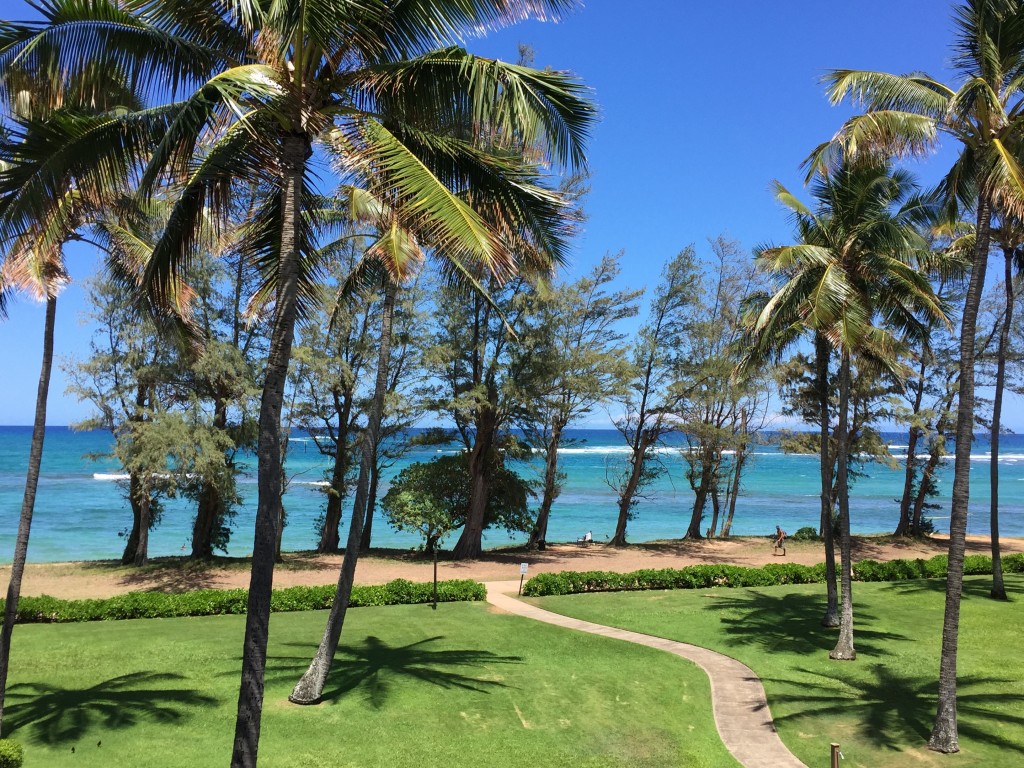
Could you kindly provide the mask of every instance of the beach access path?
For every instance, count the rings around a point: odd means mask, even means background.
[[[722,654],[689,644],[572,618],[538,608],[513,597],[519,587],[519,581],[486,582],[488,603],[500,610],[553,625],[658,649],[687,659],[703,669],[710,681],[713,714],[717,729],[724,745],[739,763],[746,768],[808,768],[786,748],[777,734],[761,681],[751,669],[736,660]]]

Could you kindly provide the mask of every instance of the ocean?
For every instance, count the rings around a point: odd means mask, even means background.
[[[112,438],[106,432],[75,432],[63,427],[49,427],[47,432],[28,560],[50,562],[120,557],[124,544],[123,533],[132,521],[120,480],[122,470],[113,460],[88,457],[109,452]],[[605,481],[626,461],[627,449],[615,430],[574,430],[568,435],[583,441],[561,452],[560,464],[567,476],[563,491],[552,511],[548,540],[569,542],[591,530],[598,543],[612,536],[616,520],[616,497]],[[746,472],[733,526],[734,535],[771,535],[777,523],[791,534],[802,526],[818,526],[819,461],[815,455],[783,455],[773,445],[758,446]],[[641,499],[627,533],[631,542],[679,538],[687,527],[693,500],[678,447],[661,447],[659,456],[669,471]],[[285,499],[288,518],[282,541],[285,550],[307,550],[316,547],[314,524],[324,505],[322,485],[326,462],[308,436],[291,439],[286,470],[292,481]],[[0,562],[10,562],[18,523],[31,433],[30,427],[0,427]],[[898,520],[898,498],[902,492],[903,472],[875,464],[866,466],[867,477],[858,478],[851,491],[851,526],[856,533],[892,532]],[[1006,435],[1001,440],[1001,534],[1024,537],[1024,435]],[[194,508],[186,499],[167,499],[162,521],[150,536],[150,555],[177,555],[188,551]],[[988,534],[988,443],[979,437],[972,448],[971,502],[967,532]],[[255,457],[242,457],[248,473],[238,485],[244,500],[236,518],[228,554],[239,557],[251,553],[256,502]],[[391,530],[378,512],[373,524],[374,546],[404,548],[417,546],[417,536]],[[939,479],[941,509],[931,515],[938,531],[947,532],[953,462],[945,461]],[[525,541],[526,536],[493,529],[485,532],[485,548]],[[410,462],[427,460],[440,450],[434,447],[415,449],[386,473],[390,478]],[[895,455],[906,451],[906,434],[886,434]],[[526,462],[515,467],[521,474],[539,477],[540,462]]]

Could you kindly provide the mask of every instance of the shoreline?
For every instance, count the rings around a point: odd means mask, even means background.
[[[599,542],[585,547],[572,543],[550,544],[544,552],[529,551],[522,547],[487,550],[479,560],[453,561],[446,551],[438,559],[438,579],[515,580],[520,574],[520,563],[528,563],[527,577],[546,572],[599,570],[625,572],[648,568],[675,568],[698,564],[722,564],[757,566],[772,562],[787,562],[811,565],[824,561],[821,541],[787,541],[786,557],[773,554],[770,536],[717,539],[655,541],[613,549]],[[182,557],[156,557],[144,568],[122,566],[118,560],[75,561],[55,563],[28,563],[21,592],[26,596],[48,595],[68,599],[102,598],[134,591],[179,592],[210,588],[217,589],[248,588],[251,559],[221,557],[209,562],[192,561]],[[361,585],[380,584],[398,578],[423,582],[433,579],[432,560],[418,550],[374,550],[358,559],[355,581]],[[853,536],[853,560],[881,560],[927,558],[947,552],[949,538],[941,535],[926,539],[902,539],[887,535]],[[275,570],[275,588],[335,584],[343,555],[289,552]],[[991,554],[988,536],[968,536],[967,554]],[[1024,537],[1000,537],[1002,553],[1024,552]],[[9,580],[10,565],[0,566],[0,580]]]

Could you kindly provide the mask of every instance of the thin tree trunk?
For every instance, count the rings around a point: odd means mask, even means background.
[[[970,454],[973,436],[975,389],[975,340],[977,316],[984,284],[990,241],[991,208],[988,196],[984,193],[979,196],[977,217],[975,249],[969,285],[962,317],[960,344],[959,394],[955,439],[955,461],[949,536],[947,581],[939,676],[938,707],[928,746],[933,750],[948,753],[959,751],[957,721],[957,658],[959,619],[969,497]]]
[[[132,524],[121,559],[121,564],[126,566],[134,563],[139,546],[140,534],[142,523],[142,511],[140,501],[141,496],[139,492],[140,479],[137,472],[130,472],[129,479],[128,501],[132,512]]]
[[[383,310],[380,347],[373,402],[363,437],[360,471],[350,522],[348,538],[335,596],[321,643],[310,665],[289,696],[289,700],[298,704],[314,704],[319,702],[337,649],[349,602],[368,504],[370,475],[375,459],[374,447],[377,443],[387,389],[387,377],[390,354],[393,310],[398,286],[388,284]]]
[[[712,538],[716,536],[718,523],[720,514],[720,502],[719,493],[717,487],[713,487],[711,492],[712,506],[713,512],[711,525],[708,532],[708,536]]]
[[[701,464],[701,471],[699,485],[694,489],[696,496],[692,510],[689,524],[683,538],[699,539],[703,538],[701,527],[708,496],[711,490],[715,469],[714,458],[710,450],[702,449]]]
[[[915,537],[920,537],[924,506],[927,500],[927,488],[942,459],[941,452],[936,451],[931,454],[923,469],[920,487],[914,501],[912,516],[912,532]]]
[[[310,146],[306,135],[288,135],[282,138],[282,165],[284,173],[282,196],[283,219],[276,303],[259,418],[257,452],[258,500],[245,632],[243,643],[241,678],[231,767],[236,768],[256,768],[263,700],[271,598],[276,551],[282,506],[282,439],[281,416],[297,311],[301,232],[301,195],[304,169]]]
[[[562,424],[555,422],[552,426],[551,434],[546,447],[547,454],[543,484],[542,500],[528,545],[531,549],[536,548],[547,539],[547,529],[551,510],[554,501],[558,494],[558,448],[561,438]]]
[[[729,538],[734,517],[738,494],[740,487],[742,469],[746,459],[747,444],[744,440],[737,449],[734,455],[734,463],[730,489],[728,495],[728,505],[726,518],[721,533],[722,538]]]
[[[844,350],[842,354],[840,374],[840,396],[837,433],[837,491],[839,511],[841,561],[841,608],[839,637],[835,648],[829,654],[830,658],[838,660],[852,660],[856,658],[853,633],[852,573],[848,473],[849,439],[848,411],[851,380],[851,367],[849,351]]]
[[[3,623],[0,633],[0,733],[2,727],[12,636],[17,615],[22,581],[27,555],[35,499],[41,464],[45,432],[47,399],[52,366],[54,332],[56,308],[56,296],[49,296],[46,302],[41,370],[38,387],[26,482],[5,604]]]
[[[1004,585],[999,536],[999,472],[1000,426],[1002,402],[1005,383],[1006,356],[1009,346],[1009,335],[1013,317],[1014,299],[1012,268],[1012,249],[1006,249],[1004,253],[1005,261],[1004,274],[1005,296],[1005,310],[998,343],[997,372],[995,386],[991,431],[990,486],[990,527],[993,579],[990,595],[993,599],[1006,600],[1007,596]]]
[[[342,504],[344,493],[344,484],[346,471],[343,460],[339,460],[338,454],[342,451],[340,435],[339,437],[328,494],[323,527],[316,551],[320,553],[329,553],[338,551],[340,544],[340,536],[339,529],[342,517]]]
[[[819,448],[821,460],[820,464],[821,478],[821,534],[824,545],[827,599],[826,611],[820,623],[823,627],[839,627],[839,603],[836,584],[836,572],[835,553],[832,520],[833,499],[832,490],[832,463],[829,447],[829,426],[830,418],[828,376],[828,370],[831,354],[830,345],[823,335],[817,334],[815,339],[816,374],[821,422]]]
[[[142,567],[148,563],[148,540],[149,532],[152,522],[152,497],[148,482],[141,484],[139,488],[140,496],[138,500],[139,514],[139,533],[137,546],[133,558],[132,564],[136,567]]]
[[[202,479],[203,486],[199,494],[196,518],[193,526],[191,559],[210,559],[213,555],[213,539],[214,531],[223,520],[226,511],[223,498],[218,487],[212,482]],[[227,406],[223,397],[216,397],[213,424],[214,429],[221,431],[226,430],[227,420]]]
[[[340,546],[340,526],[342,518],[343,503],[346,491],[345,483],[350,461],[349,448],[349,427],[353,402],[352,393],[344,394],[344,404],[338,409],[339,399],[335,393],[335,410],[338,415],[338,429],[334,455],[334,462],[325,513],[324,523],[316,551],[322,553],[337,552]]]
[[[916,474],[918,465],[916,457],[916,451],[919,438],[919,429],[914,425],[908,432],[908,439],[907,456],[904,480],[904,487],[900,503],[900,514],[897,526],[894,532],[896,536],[908,536],[912,529],[913,482]]]
[[[378,451],[375,447],[373,455],[373,462],[371,466],[365,518],[360,546],[361,554],[369,551],[371,547],[373,520],[375,513],[381,471],[378,462]]]
[[[634,447],[631,458],[631,471],[625,487],[620,495],[618,502],[618,516],[615,534],[609,543],[610,546],[621,547],[626,546],[627,542],[626,537],[627,525],[632,507],[632,501],[640,482],[646,459],[646,452],[648,445],[646,435],[642,434]]]
[[[480,557],[482,553],[482,536],[490,490],[490,478],[493,461],[493,445],[496,429],[497,416],[492,405],[484,405],[481,409],[477,422],[477,429],[475,442],[469,457],[469,468],[471,483],[469,507],[466,522],[462,533],[453,550],[453,558],[457,560],[472,559]]]

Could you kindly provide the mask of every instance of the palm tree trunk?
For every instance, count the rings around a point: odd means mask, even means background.
[[[258,474],[258,500],[245,632],[243,644],[241,678],[231,768],[255,768],[256,764],[261,722],[271,599],[278,532],[282,511],[281,495],[282,479],[282,438],[281,415],[296,318],[301,236],[301,192],[304,170],[310,147],[307,136],[294,134],[283,137],[281,155],[283,172],[282,209],[283,217],[277,295],[258,424],[257,462]]]
[[[1006,600],[1007,596],[1004,585],[999,538],[999,461],[1001,411],[1005,380],[1006,358],[1009,342],[1009,334],[1013,318],[1014,298],[1012,267],[1012,248],[1004,251],[1005,262],[1004,275],[1005,297],[1005,310],[999,338],[997,356],[997,370],[994,395],[991,431],[990,484],[990,527],[993,579],[990,595],[993,599]]]
[[[956,679],[959,619],[969,497],[970,454],[973,436],[975,389],[975,340],[977,317],[983,289],[990,243],[991,203],[987,194],[980,194],[978,204],[975,249],[969,285],[962,317],[960,344],[959,394],[955,439],[955,461],[949,536],[947,582],[939,675],[939,690],[936,717],[928,744],[930,749],[946,753],[959,752],[958,740]]]
[[[370,475],[375,459],[375,447],[378,439],[387,389],[393,314],[397,287],[392,282],[387,287],[382,316],[381,338],[373,402],[363,437],[359,480],[356,491],[346,547],[335,596],[321,643],[309,667],[289,696],[289,700],[298,704],[316,704],[320,699],[336,652],[348,606],[361,543],[363,524],[366,517]]]
[[[832,463],[829,447],[829,424],[830,420],[828,370],[831,354],[830,345],[823,335],[817,333],[815,342],[816,375],[821,423],[819,448],[821,460],[820,464],[821,478],[821,534],[824,544],[827,599],[826,611],[821,620],[821,625],[827,627],[839,627],[838,597],[836,583],[836,570],[832,515],[833,504],[832,485]]]
[[[856,658],[853,639],[852,575],[848,467],[849,445],[849,399],[851,384],[851,366],[849,350],[843,350],[840,371],[840,396],[837,433],[837,492],[839,512],[841,561],[841,601],[840,632],[836,647],[829,654],[830,658],[838,660],[852,660]]]
[[[49,296],[46,303],[41,370],[38,387],[26,482],[5,605],[3,624],[0,630],[0,729],[1,733],[13,630],[17,615],[22,581],[27,555],[35,498],[38,484],[45,432],[47,399],[52,366],[56,302],[56,296]]]

